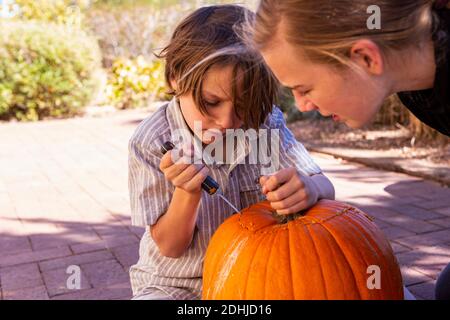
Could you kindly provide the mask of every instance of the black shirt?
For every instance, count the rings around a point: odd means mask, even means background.
[[[450,10],[442,10],[437,13],[441,19],[440,25],[438,25],[433,33],[433,37],[435,49],[436,65],[436,72],[434,86],[432,89],[416,91],[403,92],[399,92],[398,95],[402,103],[420,120],[424,123],[445,135],[450,136],[450,43]]]

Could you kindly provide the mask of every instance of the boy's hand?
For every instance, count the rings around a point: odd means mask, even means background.
[[[277,213],[283,215],[295,213],[308,208],[315,204],[319,198],[319,190],[311,177],[307,176],[301,176],[294,167],[283,169],[270,176],[262,176],[260,179],[260,183],[262,187],[262,191]]]
[[[189,193],[201,193],[201,185],[208,175],[209,169],[203,164],[192,164],[191,146],[186,147],[188,148],[183,148],[183,154],[175,163],[173,159],[180,154],[180,150],[174,149],[166,153],[162,158],[160,162],[160,169],[164,174],[167,180],[168,180],[176,187],[184,190]]]

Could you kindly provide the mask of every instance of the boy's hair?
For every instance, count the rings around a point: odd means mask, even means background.
[[[203,114],[208,114],[202,93],[202,86],[205,75],[213,65],[233,67],[232,97],[236,114],[244,123],[244,127],[257,129],[265,120],[277,99],[279,90],[279,83],[256,50],[246,45],[240,32],[245,29],[247,24],[254,19],[254,14],[249,10],[239,5],[219,5],[200,8],[191,14],[180,23],[175,30],[168,46],[164,48],[158,56],[166,60],[165,75],[167,84],[170,89],[169,93],[178,96],[191,93],[195,103]],[[177,85],[177,91],[172,86],[170,81],[175,81]]]

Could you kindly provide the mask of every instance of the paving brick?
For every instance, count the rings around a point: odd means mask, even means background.
[[[32,287],[37,287],[43,285],[42,279],[37,263],[33,263],[31,264],[17,265],[17,266],[2,268],[0,270],[0,275],[1,283],[3,290],[11,290],[22,289]]]
[[[385,228],[382,230],[383,232],[389,240],[393,240],[410,236],[414,235],[416,234],[412,232],[396,226],[391,226],[393,227],[389,227]]]
[[[102,261],[111,259],[113,257],[111,253],[105,250],[99,251],[88,253],[73,255],[59,259],[55,259],[39,263],[41,270],[44,271],[52,270],[53,269],[66,268],[71,265],[80,265],[92,262]]]
[[[393,216],[398,216],[398,213],[394,212],[390,207],[379,205],[365,205],[363,206],[358,206],[359,209],[371,216],[376,220],[380,219],[378,220],[386,221],[386,217]]]
[[[129,229],[125,226],[120,224],[115,224],[113,225],[95,226],[94,229],[98,235],[102,238],[106,236],[120,236],[127,235],[131,233]]]
[[[110,260],[106,261],[98,262],[82,265],[82,268],[94,288],[105,288],[110,286],[114,284],[128,282],[129,280],[129,275],[119,263],[115,260]]]
[[[132,245],[128,245],[119,247],[113,249],[113,253],[114,255],[123,267],[127,270],[128,270],[130,266],[136,264],[139,258],[139,245],[137,244],[130,244]]]
[[[4,219],[0,219],[0,235],[5,237],[7,236],[22,237],[20,236],[26,237],[29,233],[25,230],[24,226],[21,221],[17,220],[7,219],[2,218]]]
[[[444,229],[442,226],[425,221],[423,221],[407,217],[405,218],[403,223],[401,223],[397,224],[397,225],[402,227],[417,234],[428,233],[432,231],[438,231]],[[395,225],[397,223],[393,222],[391,222]]]
[[[446,196],[447,197],[441,197],[437,199],[425,201],[417,204],[419,206],[426,209],[430,209],[449,208],[450,206],[450,190]]]
[[[96,288],[85,290],[81,290],[71,293],[59,295],[52,297],[52,300],[102,300],[125,299],[131,299],[132,295],[131,287],[128,282],[112,285],[106,288]]]
[[[20,253],[29,252],[32,250],[31,247],[28,237],[24,236],[10,236],[0,235],[1,239],[0,244],[0,252],[3,254],[16,254]]]
[[[130,226],[128,227],[130,231],[136,235],[140,240],[145,232],[145,228],[141,227]]]
[[[55,234],[49,234],[31,235],[30,237],[32,245],[34,250],[40,250],[50,248],[65,246],[70,244],[79,243],[98,240],[99,238],[97,234],[94,231],[82,229],[83,230],[68,230],[63,233]]]
[[[450,205],[449,207],[436,209],[434,211],[440,214],[445,216],[450,217]]]
[[[443,187],[440,185],[434,182],[428,181],[424,181],[424,186],[419,189],[419,192],[421,192],[420,196],[428,200],[434,200],[444,198],[448,198],[450,195],[450,189],[448,188]]]
[[[412,249],[397,243],[391,241],[391,245],[395,255],[399,253],[411,251]]]
[[[381,229],[382,229],[382,230],[387,228],[392,227],[392,225],[382,220],[374,218],[374,221],[377,226]]]
[[[4,255],[0,256],[0,267],[10,266],[32,262],[44,261],[50,259],[68,256],[72,254],[68,247],[60,247],[62,248],[45,249],[47,250],[29,252],[11,255]]]
[[[441,244],[450,243],[450,232],[447,230],[437,231],[419,235],[408,237],[403,238],[396,240],[401,244],[414,249],[423,246],[431,246]]]
[[[49,298],[48,294],[46,290],[45,286],[37,286],[39,287],[21,289],[13,290],[3,290],[3,299],[6,300],[48,300]]]
[[[60,294],[69,293],[79,290],[87,289],[91,288],[88,279],[84,274],[80,267],[80,289],[70,287],[74,284],[71,280],[70,277],[74,275],[73,270],[65,268],[60,269],[56,269],[43,272],[43,276],[48,293],[50,297],[52,297]]]
[[[24,231],[27,235],[42,234],[58,234],[59,230],[55,223],[50,222],[46,222],[40,221],[39,223],[40,218],[38,217],[29,218],[22,216],[20,218],[22,222],[22,227]],[[43,212],[40,210],[36,210],[36,212]]]
[[[440,226],[440,227],[450,229],[450,217],[445,217],[447,218],[444,218],[432,220],[428,221],[431,223]]]
[[[409,181],[401,181],[393,184],[389,184],[384,190],[397,198],[412,197],[410,196],[418,197],[424,200],[424,190],[429,190],[430,186],[425,184],[423,180],[411,180]]]
[[[394,210],[399,213],[409,216],[409,217],[418,219],[423,220],[430,220],[435,219],[442,218],[442,215],[431,210],[426,208],[420,208],[414,205],[409,205],[403,204],[405,205],[401,205],[395,206]]]
[[[92,252],[107,249],[109,248],[104,240],[99,240],[97,241],[90,242],[84,243],[71,245],[71,248],[74,253],[77,254]]]
[[[436,281],[429,281],[431,282],[427,282],[410,286],[407,287],[415,297],[421,298],[425,300],[434,300],[435,298],[435,293],[434,293]]]
[[[380,221],[387,223],[392,226],[392,225],[400,227],[418,234],[433,231],[441,230],[443,227],[431,222],[436,220],[425,221],[416,218],[412,218],[406,215],[398,213],[393,212],[394,209],[391,210],[387,208],[382,209],[373,210],[371,216],[373,216],[377,225]]]
[[[414,250],[397,254],[395,254],[400,264],[403,266],[411,267],[420,272],[434,279],[436,279],[440,272],[450,261],[450,246],[444,245],[439,246],[425,246],[419,247]],[[400,241],[400,239],[396,241]]]
[[[425,199],[421,197],[416,195],[417,196],[401,196],[395,197],[395,203],[402,204],[404,204],[415,205],[424,201]]]
[[[99,250],[104,249],[109,249],[126,245],[134,243],[138,243],[137,237],[133,234],[128,233],[128,234],[117,237],[115,236],[106,236],[104,240],[97,241],[74,245],[71,246],[72,250],[76,253],[90,252]]]
[[[403,281],[404,286],[409,286],[421,283],[433,281],[433,279],[411,267],[405,266],[401,266],[401,270]]]

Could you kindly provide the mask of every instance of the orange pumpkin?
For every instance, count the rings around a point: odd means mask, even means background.
[[[403,299],[403,288],[400,270],[389,242],[381,231],[366,214],[354,207],[337,201],[321,200],[303,215],[290,216],[283,221],[267,201],[256,204],[228,218],[218,229],[212,237],[205,256],[203,279],[203,299],[318,299]]]

